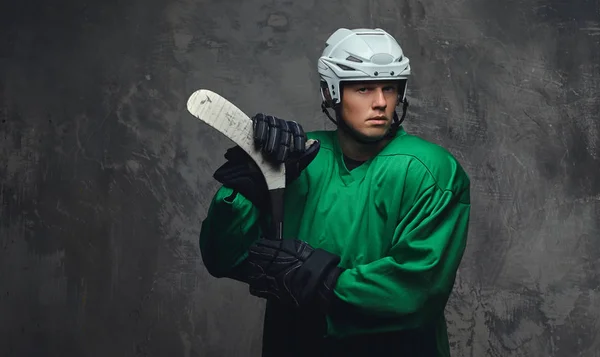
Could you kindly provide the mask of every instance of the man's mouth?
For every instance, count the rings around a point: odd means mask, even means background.
[[[372,122],[379,123],[383,123],[387,122],[387,118],[384,116],[381,116],[377,117],[373,117],[368,119],[367,121]]]

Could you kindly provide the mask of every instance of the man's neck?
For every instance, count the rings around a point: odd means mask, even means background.
[[[352,159],[358,161],[366,161],[375,156],[392,140],[390,139],[386,139],[382,140],[376,144],[364,144],[357,141],[353,138],[347,133],[342,130],[337,130],[337,134],[338,138],[343,154]]]

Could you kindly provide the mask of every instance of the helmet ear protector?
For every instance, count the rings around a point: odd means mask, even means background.
[[[320,89],[323,102],[323,105],[327,108],[333,108],[337,102],[333,104],[332,96],[330,90],[326,81],[321,79],[320,84]],[[333,90],[336,88],[332,88]],[[340,94],[341,96],[341,92],[340,90]]]

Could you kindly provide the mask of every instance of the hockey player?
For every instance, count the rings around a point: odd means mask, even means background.
[[[287,169],[283,241],[269,239],[269,198],[264,179],[245,153],[236,147],[226,153],[227,162],[213,175],[222,185],[215,195],[201,229],[200,246],[205,267],[214,277],[228,277],[248,284],[251,294],[268,299],[263,334],[263,356],[450,356],[444,311],[466,243],[470,209],[470,185],[468,176],[454,157],[439,146],[407,133],[401,124],[407,110],[406,91],[410,70],[409,61],[394,37],[380,29],[339,29],[330,36],[318,62],[323,110],[337,126],[336,130],[305,133],[299,124],[259,113],[253,118],[255,138],[265,157],[275,162],[285,163]],[[401,104],[403,111],[401,119],[395,111]]]

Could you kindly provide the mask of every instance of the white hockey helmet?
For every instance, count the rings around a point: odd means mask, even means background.
[[[402,81],[397,105],[405,101],[407,79],[410,75],[409,59],[405,56],[401,47],[392,35],[379,28],[371,29],[360,28],[351,30],[344,28],[339,28],[326,40],[326,45],[318,62],[318,71],[321,83],[321,95],[324,107],[331,108],[341,102],[341,93],[340,82],[350,81],[383,80],[398,80]]]

